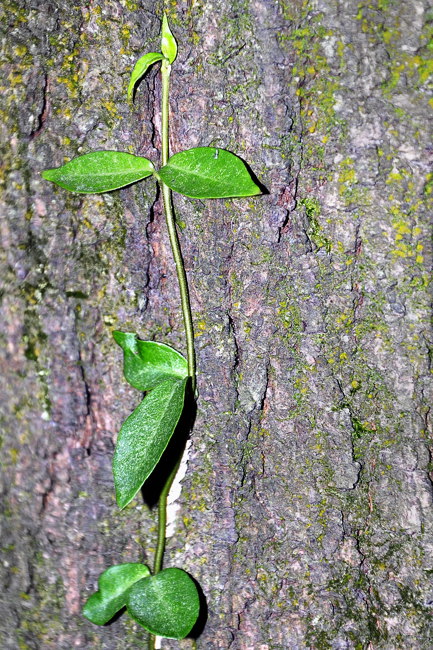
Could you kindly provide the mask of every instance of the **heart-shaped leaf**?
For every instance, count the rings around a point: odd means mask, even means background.
[[[128,99],[132,99],[133,92],[136,84],[139,80],[146,72],[148,68],[156,62],[163,60],[164,56],[160,53],[155,53],[151,52],[138,59],[132,71],[128,88]]]
[[[177,54],[177,44],[175,39],[169,27],[167,17],[164,12],[162,23],[161,38],[161,50],[163,54],[168,60],[171,65],[176,58]]]
[[[209,198],[222,198],[248,196],[260,194],[261,190],[253,180],[244,162],[234,154],[223,149],[208,147],[199,147],[180,152],[172,156],[166,165],[157,172],[165,184],[175,191],[188,197],[204,199]]]
[[[61,167],[42,171],[42,177],[46,180],[52,181],[61,187],[74,192],[83,193],[101,193],[120,188],[147,177],[155,171],[153,164],[148,159],[124,152],[106,151],[96,151],[73,159]]]
[[[151,341],[142,341],[138,339],[136,334],[114,331],[113,336],[124,352],[124,375],[127,381],[135,388],[141,391],[146,391],[150,390],[160,383],[170,378],[182,379],[188,376],[188,368],[186,359],[174,349],[164,344]]]
[[[128,593],[127,604],[127,611],[139,624],[153,634],[168,638],[181,639],[186,637],[192,629],[198,618],[200,606],[199,595],[195,584],[191,577],[183,570],[175,568],[168,568],[151,577],[145,578],[137,582]]]
[[[158,463],[173,434],[183,409],[187,378],[181,379],[169,379],[157,385],[154,389],[150,391],[139,405],[127,419],[120,430],[113,459],[113,471],[117,503],[120,508],[124,508],[133,498]]]
[[[99,590],[92,595],[86,602],[83,608],[83,615],[92,622],[98,625],[104,625],[120,610],[126,605],[127,599],[127,593],[131,586],[138,581],[146,577],[150,576],[150,569],[145,565],[137,563],[126,563],[124,564],[112,566],[101,574],[98,580],[98,584]]]

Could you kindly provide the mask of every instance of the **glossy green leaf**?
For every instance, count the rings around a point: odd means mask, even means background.
[[[59,168],[50,169],[42,172],[42,177],[46,180],[52,181],[61,187],[73,192],[84,193],[102,193],[120,188],[147,177],[154,172],[154,166],[148,159],[123,152],[107,151],[97,151],[75,158]]]
[[[174,349],[167,345],[157,342],[139,340],[136,334],[114,331],[113,336],[124,352],[124,375],[127,381],[135,388],[141,391],[146,391],[150,390],[160,383],[170,378],[182,379],[188,376],[188,367],[186,359]]]
[[[211,147],[200,147],[183,151],[172,156],[167,163],[158,173],[166,185],[176,192],[192,198],[222,198],[248,196],[256,195],[262,192],[253,180],[244,162],[237,156],[225,150]]]
[[[195,584],[191,577],[183,570],[175,568],[168,568],[151,577],[145,578],[137,582],[128,593],[127,606],[128,613],[143,627],[153,634],[168,638],[181,639],[186,637],[192,629],[198,618],[200,606],[199,595]]]
[[[144,75],[150,66],[159,61],[163,60],[164,56],[160,53],[155,53],[151,52],[138,59],[132,71],[128,88],[128,99],[132,98],[134,89],[136,84]]]
[[[150,569],[145,565],[137,563],[127,563],[124,564],[112,566],[101,574],[98,580],[98,584],[99,590],[91,596],[86,602],[83,608],[83,613],[86,618],[97,625],[104,625],[120,610],[126,605],[127,599],[127,593],[131,586],[138,581],[146,577],[150,576]]]
[[[120,430],[113,459],[113,471],[117,503],[120,508],[124,508],[134,497],[159,461],[172,436],[183,409],[187,377],[183,379],[169,379],[159,384],[149,392],[139,405],[127,419]]]
[[[176,58],[177,54],[177,44],[175,39],[169,27],[167,17],[164,12],[162,23],[161,38],[161,50],[163,54],[168,60],[171,65]]]

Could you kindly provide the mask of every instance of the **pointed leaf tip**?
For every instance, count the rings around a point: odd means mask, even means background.
[[[123,332],[116,330],[112,332],[112,334],[115,341],[125,352],[129,352],[135,355],[138,353],[137,338],[137,333]]]

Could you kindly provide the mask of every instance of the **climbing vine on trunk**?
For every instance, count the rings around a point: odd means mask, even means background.
[[[112,191],[152,176],[160,183],[169,237],[177,272],[186,340],[187,358],[164,343],[138,340],[136,333],[114,331],[112,335],[124,352],[124,378],[136,389],[145,393],[145,397],[120,428],[113,460],[113,472],[117,504],[122,510],[130,503],[156,468],[174,433],[184,410],[187,397],[196,398],[196,372],[193,327],[187,280],[172,207],[171,190],[197,199],[240,197],[261,194],[261,189],[242,160],[231,152],[213,147],[197,147],[169,156],[169,86],[171,67],[177,57],[177,44],[164,14],[161,33],[161,52],[149,53],[139,59],[132,72],[128,89],[128,98],[132,100],[136,85],[151,65],[160,62],[162,81],[162,107],[161,169],[157,169],[148,158],[117,151],[97,151],[75,158],[61,167],[44,171],[42,177],[69,191],[80,193],[98,193]],[[100,575],[98,582],[99,589],[85,602],[83,615],[96,625],[105,625],[118,612],[125,607],[132,618],[149,632],[149,650],[155,648],[155,635],[180,640],[189,634],[197,621],[200,610],[200,597],[195,582],[183,569],[163,567],[165,540],[167,496],[179,466],[180,457],[167,479],[159,497],[158,537],[153,570],[141,563],[127,563],[110,567]]]

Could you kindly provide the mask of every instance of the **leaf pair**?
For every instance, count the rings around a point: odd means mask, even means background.
[[[152,174],[174,191],[189,197],[201,199],[253,196],[261,193],[261,189],[253,180],[245,164],[240,158],[228,151],[211,147],[198,147],[174,154],[158,172],[150,160],[124,152],[106,151],[93,152],[76,158],[58,168],[46,170],[41,173],[44,179],[55,183],[65,189],[80,193],[98,193],[112,191],[144,179]],[[177,43],[169,27],[165,13],[162,22],[161,41],[161,52],[152,52],[145,55],[137,61],[131,74],[128,90],[128,99],[132,98],[135,86],[151,65],[159,61],[169,67],[177,57]]]
[[[106,151],[93,152],[76,158],[58,168],[42,171],[43,178],[71,191],[81,193],[99,193],[115,190],[145,178],[153,174],[174,191],[189,197],[202,199],[211,198],[226,198],[240,196],[250,196],[260,194],[261,190],[253,180],[245,164],[240,158],[228,151],[211,147],[198,147],[175,154],[169,159],[168,163],[157,172],[150,160],[124,152]]]
[[[138,340],[136,334],[114,331],[113,336],[124,352],[124,374],[126,379],[132,386],[141,391],[148,391],[146,396],[124,423],[120,430],[113,459],[113,471],[117,503],[120,508],[124,508],[133,498],[156,467],[172,436],[182,413],[188,376],[187,360],[172,348],[161,343]]]
[[[125,379],[138,390],[147,392],[146,396],[121,427],[113,459],[113,470],[117,503],[123,509],[133,498],[157,465],[173,434],[183,410],[186,386],[188,379],[188,367],[186,359],[174,349],[162,343],[139,340],[136,334],[116,331],[112,334],[124,353],[123,367]],[[84,616],[95,624],[104,625],[118,612],[125,607],[132,618],[152,634],[169,638],[180,639],[187,636],[198,618],[200,606],[199,596],[195,583],[185,571],[177,568],[167,568],[153,575],[145,564],[128,563],[111,567],[101,574],[98,581],[99,590],[88,599],[83,609]]]
[[[146,564],[128,563],[111,567],[101,574],[98,580],[99,590],[88,599],[83,609],[84,616],[97,625],[104,625],[125,606],[132,618],[152,634],[177,639],[186,637],[197,620],[200,606],[199,597],[195,583],[185,571],[175,568],[165,569],[152,577]]]

